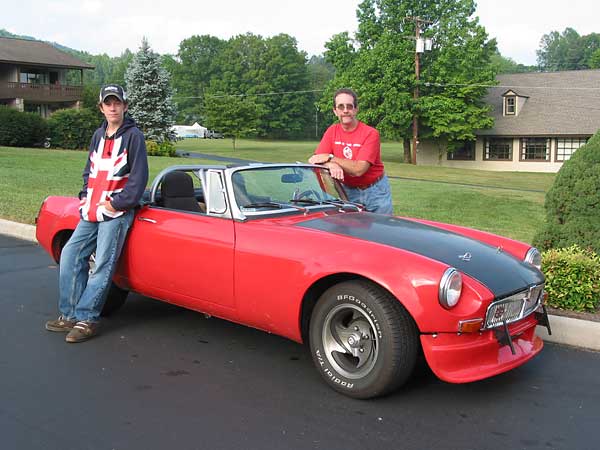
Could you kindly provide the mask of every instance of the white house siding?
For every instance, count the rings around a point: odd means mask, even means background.
[[[520,138],[513,139],[513,157],[512,161],[486,161],[483,159],[484,151],[484,138],[477,138],[475,149],[475,161],[452,160],[448,160],[445,154],[439,159],[438,146],[434,141],[426,140],[420,142],[418,147],[417,156],[417,165],[436,165],[447,167],[499,171],[534,172],[557,173],[563,162],[555,162],[556,142],[556,138],[551,138],[550,162],[526,161],[519,161],[520,142]]]

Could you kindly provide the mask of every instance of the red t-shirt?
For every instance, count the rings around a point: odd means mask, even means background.
[[[381,160],[380,137],[377,130],[359,121],[358,125],[353,131],[349,132],[345,131],[339,123],[330,126],[326,131],[314,154],[333,154],[335,157],[361,161],[366,161],[371,164],[368,170],[361,176],[351,176],[345,173],[343,183],[351,187],[367,186],[376,181],[384,173],[384,167]]]

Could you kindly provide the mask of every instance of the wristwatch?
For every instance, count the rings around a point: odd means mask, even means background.
[[[334,157],[334,154],[330,153],[328,156],[328,158],[326,162],[330,162]]]

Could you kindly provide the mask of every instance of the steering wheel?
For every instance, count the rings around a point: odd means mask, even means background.
[[[313,189],[308,189],[295,196],[294,197],[295,200],[300,200],[304,198],[309,199],[313,198],[312,199],[317,201],[321,200],[321,194],[315,190]]]

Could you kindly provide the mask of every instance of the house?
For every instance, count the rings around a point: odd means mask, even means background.
[[[207,128],[202,126],[196,122],[192,126],[182,125],[174,125],[171,130],[174,132],[177,138],[205,138],[206,136]]]
[[[23,39],[0,37],[0,104],[11,106],[21,111],[34,112],[46,117],[57,109],[79,107],[83,96],[83,70],[95,67],[85,63],[45,42]]]
[[[452,153],[447,153],[443,147],[431,141],[422,142],[418,147],[417,164],[504,171],[557,172],[565,161],[600,128],[600,70],[581,70],[557,72],[508,74],[498,75],[498,85],[489,89],[485,101],[492,107],[491,114],[494,119],[494,127],[476,131],[476,141],[466,142]]]

